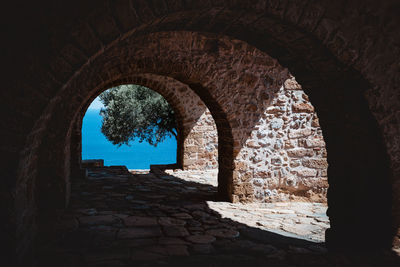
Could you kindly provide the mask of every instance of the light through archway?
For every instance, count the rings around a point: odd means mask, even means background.
[[[135,128],[133,122],[128,122],[134,120],[135,107],[130,104],[128,99],[124,102],[120,102],[121,106],[118,109],[111,105],[106,108],[112,109],[116,116],[124,116],[127,118],[122,119],[114,118],[107,115],[107,110],[98,96],[91,104],[88,108],[83,119],[82,126],[82,160],[88,164],[96,159],[100,159],[104,160],[104,165],[124,165],[129,169],[149,169],[151,164],[176,164],[177,156],[177,138],[172,134],[167,133],[155,146],[150,144],[147,140],[140,141],[138,137],[134,138],[129,141],[129,132],[126,132],[131,126],[132,132]],[[154,95],[153,99],[157,99],[158,103],[167,103],[169,109],[171,109],[169,105],[163,97],[150,89],[143,87],[150,91],[152,96]],[[108,125],[114,125],[112,129],[108,128],[109,137],[102,133],[102,128],[105,118],[108,118]],[[129,144],[123,143],[119,143],[113,144],[112,141],[117,142],[115,135],[126,138]],[[122,134],[114,133],[114,139],[112,139],[111,130],[115,131],[119,127],[126,129]],[[158,130],[154,128],[152,133],[148,133],[148,138],[154,139],[152,135]],[[175,116],[170,118],[175,121]],[[135,86],[130,90],[135,90]],[[129,118],[130,112],[132,114]],[[135,122],[140,123],[136,120]]]

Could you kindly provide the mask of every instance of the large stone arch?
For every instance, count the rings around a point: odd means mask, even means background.
[[[188,86],[169,77],[161,76],[147,73],[140,75],[128,75],[124,78],[114,82],[114,84],[119,82],[127,84],[128,83],[146,86],[159,93],[168,101],[175,112],[175,117],[178,127],[177,153],[176,168],[199,170],[217,169],[218,165],[218,156],[217,149],[218,145],[216,124],[210,112],[203,102]],[[69,131],[72,131],[70,143],[71,145],[71,169],[75,173],[71,176],[80,176],[81,148],[81,130],[83,117],[87,109],[93,98],[92,96],[89,101],[83,105],[80,112],[71,124]]]
[[[300,87],[285,69],[279,66],[276,61],[260,51],[240,41],[224,37],[218,37],[187,32],[172,32],[170,33],[159,33],[132,40],[127,39],[119,45],[112,47],[96,59],[68,84],[68,88],[63,89],[47,111],[52,116],[44,116],[47,134],[46,142],[38,152],[40,161],[52,165],[53,169],[37,177],[49,181],[44,177],[63,177],[49,190],[61,196],[68,190],[63,188],[70,175],[70,166],[68,162],[70,131],[69,122],[81,113],[82,106],[87,106],[91,99],[101,91],[126,81],[126,73],[145,73],[157,71],[184,80],[207,104],[217,124],[219,139],[219,192],[222,197],[236,201],[250,201],[254,199],[253,178],[270,179],[270,174],[256,170],[258,174],[254,178],[254,171],[246,161],[266,149],[265,146],[256,150],[250,141],[253,132],[257,127],[272,122],[262,118],[270,113],[281,113],[282,104],[279,95],[281,90],[299,90],[301,95]],[[210,43],[218,41],[223,49],[213,52],[206,58]],[[130,55],[121,55],[129,64],[121,64],[120,59],[114,57],[115,50],[119,53],[132,51],[136,51]],[[236,70],[228,71],[217,66],[236,65],[244,60],[249,60]],[[51,154],[46,154],[49,146],[53,147],[64,146],[65,149],[53,150]],[[67,123],[60,125],[58,116],[63,116]],[[44,135],[37,135],[36,138],[42,139]],[[187,54],[187,46],[192,52]],[[80,95],[74,94],[75,90],[79,91]],[[58,205],[63,206],[61,198]],[[253,161],[254,165],[260,161]],[[153,51],[159,51],[157,55]],[[297,135],[299,131],[292,133]]]
[[[278,59],[280,63],[288,67],[302,85],[316,107],[327,141],[330,163],[329,215],[331,219],[331,236],[347,244],[387,245],[392,233],[384,232],[398,227],[399,171],[399,101],[396,97],[399,87],[396,38],[400,24],[394,12],[398,9],[395,1],[373,1],[361,3],[357,1],[319,2],[275,1],[189,1],[121,2],[117,5],[110,2],[96,3],[95,9],[88,5],[71,15],[66,11],[76,10],[77,6],[54,8],[42,20],[49,32],[59,32],[53,36],[55,42],[47,42],[45,34],[32,38],[43,42],[39,49],[28,48],[31,57],[28,61],[17,59],[26,69],[16,71],[11,78],[23,77],[9,87],[17,90],[7,91],[3,98],[4,115],[12,110],[17,112],[3,121],[3,135],[12,141],[2,146],[3,151],[9,155],[3,169],[5,173],[3,202],[10,206],[26,207],[26,199],[30,199],[31,174],[26,172],[19,175],[15,197],[13,193],[17,171],[30,167],[20,160],[21,151],[26,147],[32,148],[39,145],[27,137],[48,103],[76,69],[114,40],[128,31],[141,32],[184,29],[196,31],[224,33],[246,41]],[[382,147],[381,133],[390,158],[391,174],[393,178],[394,197],[393,214],[395,221],[390,219],[391,198],[385,151]],[[10,209],[7,213],[20,225],[18,233],[34,233],[34,230],[23,231],[28,223]],[[383,230],[368,238],[377,242],[357,242],[371,226]],[[72,42],[64,41],[74,27],[78,35]],[[360,151],[355,154],[349,153],[341,159],[342,151],[349,151],[346,145]],[[367,213],[372,207],[380,213],[372,218]],[[27,209],[24,218],[33,218],[34,210]],[[354,196],[361,180],[363,192]],[[31,239],[31,234],[22,234],[27,242]],[[22,41],[13,49],[25,48]],[[335,120],[352,122],[338,125]],[[350,164],[345,163],[352,160],[349,155],[353,155],[356,160]],[[347,242],[350,235],[355,242]],[[23,28],[29,38],[29,30]],[[58,13],[69,15],[52,16]],[[352,138],[345,133],[353,133]],[[373,199],[369,196],[374,195],[379,196]],[[367,130],[360,134],[359,129]],[[373,22],[367,18],[375,17]],[[323,84],[325,89],[318,90]],[[12,218],[8,227],[12,227]]]

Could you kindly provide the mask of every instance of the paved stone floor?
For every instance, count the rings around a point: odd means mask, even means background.
[[[248,204],[223,202],[219,201],[206,201],[207,204],[210,209],[218,212],[222,218],[227,218],[248,226],[281,234],[287,236],[304,239],[309,241],[324,242],[325,231],[329,226],[329,220],[326,214],[327,207],[327,203],[314,203],[294,201],[269,203],[255,203]],[[183,180],[203,184],[211,185],[217,188],[217,170],[201,171],[180,171],[182,170],[173,171],[167,170],[166,173]],[[169,178],[169,176],[161,176],[161,178]]]
[[[325,213],[326,207],[320,203],[303,203],[299,202],[252,204],[234,204],[215,201],[216,190],[215,183],[204,177],[182,173],[156,175],[143,172],[129,173],[121,167],[88,169],[87,179],[73,181],[70,208],[59,213],[57,222],[48,226],[48,234],[37,246],[38,266],[197,266],[355,266],[396,266],[397,257],[388,254],[383,257],[367,257],[362,255],[350,257],[328,253],[322,243],[324,230],[330,225]]]

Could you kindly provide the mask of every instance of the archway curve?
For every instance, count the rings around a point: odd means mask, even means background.
[[[219,155],[226,155],[226,157],[220,157],[219,163],[220,165],[219,178],[229,180],[232,175],[232,154],[236,155],[243,146],[248,136],[251,132],[253,126],[249,126],[249,129],[243,128],[237,128],[236,132],[236,152],[232,153],[233,142],[231,141],[230,126],[226,123],[224,124],[226,113],[230,113],[228,119],[237,127],[244,121],[236,123],[235,111],[239,108],[228,103],[233,101],[228,93],[224,95],[224,91],[217,88],[224,88],[225,92],[228,88],[225,83],[218,87],[212,77],[207,75],[220,75],[217,69],[209,69],[210,65],[206,65],[202,62],[220,60],[224,65],[229,64],[232,59],[225,49],[218,58],[212,54],[210,59],[206,60],[201,52],[194,50],[192,54],[184,56],[193,58],[184,60],[184,64],[191,64],[187,66],[180,66],[181,62],[174,63],[175,55],[171,55],[167,60],[161,59],[157,56],[152,56],[158,61],[156,65],[146,54],[142,60],[139,58],[131,60],[136,63],[130,66],[122,65],[117,60],[115,68],[111,67],[113,60],[107,57],[102,59],[108,62],[94,62],[90,73],[98,74],[106,71],[103,75],[95,77],[101,79],[97,84],[104,84],[104,79],[101,77],[111,77],[122,78],[120,73],[139,72],[136,68],[156,68],[157,71],[166,71],[170,70],[172,64],[178,66],[178,70],[189,70],[194,68],[189,75],[194,75],[193,79],[203,79],[203,83],[208,82],[207,86],[213,85],[214,90],[212,94],[207,92],[200,83],[191,83],[191,87],[196,91],[207,105],[212,113],[217,125],[222,125],[222,127],[217,126],[222,141],[219,146]],[[243,79],[230,80],[227,82],[232,84],[232,88],[236,87],[239,92],[243,93],[245,88],[249,86],[258,88],[256,92],[257,94],[266,89],[271,95],[283,82],[282,77],[287,75],[287,70],[280,68],[281,72],[278,71],[279,67],[273,59],[244,44],[241,48],[248,52],[252,51],[256,55],[258,60],[264,59],[265,68],[259,66],[260,64],[254,65],[250,64],[248,68],[253,69],[253,74],[245,73]],[[147,49],[148,55],[153,55],[149,46],[149,41],[159,43],[163,40],[162,54],[166,50],[171,52],[170,42],[171,38],[184,40],[186,38],[176,38],[181,35],[186,36],[194,35],[195,41],[193,45],[201,48],[202,43],[208,45],[207,40],[208,37],[190,33],[185,32],[181,33],[162,33],[149,37],[143,49]],[[112,83],[99,90],[100,87],[88,86],[85,82],[90,74],[86,74],[79,77],[85,81],[76,81],[69,85],[76,88],[79,87],[78,91],[83,92],[89,88],[94,88],[93,92],[102,90],[112,86]],[[242,112],[241,118],[245,117],[252,112],[256,116],[256,111],[265,107],[261,105],[257,109],[257,105],[253,103],[246,103],[247,100],[243,100],[237,99],[234,105],[245,104],[246,109],[251,109]],[[239,160],[235,164],[243,167],[237,169],[236,179],[240,179],[242,175],[246,179],[251,178]],[[69,96],[62,96],[72,100],[68,102],[70,106],[78,104],[81,97],[74,94],[70,95],[71,91],[65,91]],[[265,69],[267,69],[270,84],[265,83],[259,78],[265,74]],[[229,188],[222,191],[226,199],[232,199],[231,189]],[[60,134],[52,134],[55,136],[63,136],[61,127],[49,127],[54,131],[60,131]],[[224,112],[214,112],[219,105],[225,102]],[[240,53],[236,57],[235,62],[242,60]],[[177,52],[184,55],[187,51],[181,51],[179,47]],[[257,99],[257,97],[248,95],[248,99]],[[133,48],[131,43],[127,43],[129,50]],[[110,68],[104,71],[103,66],[107,66],[107,63]],[[54,119],[56,118],[55,111],[51,111]],[[229,37],[223,40],[228,43],[230,42]],[[248,187],[248,184],[238,185],[237,186]],[[196,69],[205,65],[206,69]],[[200,61],[198,64],[194,64],[195,60]],[[120,52],[122,47],[116,47]],[[227,184],[220,181],[220,185]],[[212,99],[219,98],[218,102]],[[247,94],[252,94],[255,92],[247,92]],[[142,50],[137,50],[140,55]],[[172,69],[175,75],[176,69]],[[111,72],[118,71],[113,75]],[[255,123],[255,119],[250,123]],[[233,42],[240,43],[238,40]],[[90,92],[85,94],[92,95]],[[269,101],[261,99],[260,101],[265,101]],[[54,166],[58,163],[54,162]],[[127,59],[130,57],[123,57]]]
[[[284,76],[289,74],[287,72],[285,69],[281,68],[281,72],[276,72],[276,68],[274,68],[272,72],[268,74],[274,78],[269,78],[273,81],[277,81],[275,86],[280,86],[283,82],[283,81],[282,77],[286,77]],[[141,52],[145,54],[142,60],[136,60],[135,64],[137,65],[135,66],[143,69],[147,71],[146,67],[147,68],[157,66],[152,62],[151,58],[147,57],[146,55],[143,51]],[[122,67],[119,63],[113,68],[108,68],[106,73],[108,73],[109,77],[118,77],[119,73],[125,73],[128,71],[124,71],[123,66]],[[255,70],[252,74],[254,75],[245,75],[243,76],[243,80],[239,81],[243,83],[241,85],[248,87],[247,86],[251,85],[254,81],[252,78],[257,71],[257,70],[260,71],[259,67],[256,65]],[[158,38],[150,39],[154,42],[157,39],[156,43],[161,43],[160,38],[164,36],[165,39],[165,37],[174,36],[175,38],[176,39],[180,39],[184,40],[186,38],[177,38],[176,36],[180,34],[180,33],[162,33],[158,34],[154,34]],[[209,50],[210,43],[215,43],[216,38],[215,40],[212,36],[209,36],[205,37],[196,37],[199,38],[198,42],[205,44],[205,45]],[[160,66],[166,66],[170,67],[170,62],[171,64],[172,59],[167,60],[163,59],[162,58],[162,63],[157,65],[159,71],[161,69],[161,73],[164,74],[163,71],[167,71],[164,69],[160,68]],[[200,62],[203,55],[204,54],[199,51],[194,51],[193,56],[200,58]],[[203,73],[212,73],[214,72],[209,72],[209,67],[210,66],[202,64],[204,65],[198,65],[204,67]],[[253,49],[247,46],[244,46],[244,48],[242,47],[243,50],[251,53],[255,51],[253,47]],[[107,66],[110,66],[112,61],[108,61],[107,62],[93,63],[98,65],[99,66],[103,66],[108,63],[109,65]],[[174,57],[178,56],[172,53],[170,48],[168,46],[168,50],[170,53],[170,57]],[[180,66],[182,67],[178,67],[181,71],[185,69],[188,69],[187,66]],[[206,38],[205,39],[209,38],[212,40],[209,42],[204,42],[202,38]],[[98,69],[93,69],[91,73],[96,72],[96,74],[100,73]],[[200,69],[198,69],[196,74],[194,74],[198,77],[199,73],[201,73]],[[211,55],[211,59],[215,61],[215,57],[213,53]],[[132,43],[128,43],[128,45],[134,45],[138,43],[136,42]],[[150,46],[149,50],[154,49],[147,43],[146,47]],[[218,98],[218,91],[216,96],[215,94],[213,98]],[[269,68],[263,68],[262,73],[264,76],[264,70]],[[121,51],[121,47],[119,47],[115,49],[119,49],[120,52]],[[221,39],[217,39],[219,40],[217,41],[222,43]],[[215,118],[217,123],[218,123],[218,118]],[[191,86],[193,88],[194,83],[192,83]],[[238,147],[241,147],[241,144],[239,143]],[[189,34],[190,36],[190,33],[182,33],[183,34]],[[199,93],[203,90],[200,88]],[[167,47],[163,47],[163,49],[167,49]],[[189,79],[189,83],[193,81]],[[58,126],[56,130],[60,130]],[[136,50],[140,53],[141,50]],[[193,60],[189,62],[196,62],[194,61]],[[168,44],[168,41],[164,42]],[[108,59],[102,59],[104,60],[110,60]],[[272,61],[266,61],[270,63]],[[212,84],[212,81],[210,81],[210,84]],[[75,86],[79,85],[75,83]],[[58,117],[53,115],[55,119],[56,117]],[[158,49],[162,50],[161,47]],[[257,59],[260,60],[259,56]],[[231,112],[230,114],[235,114]],[[110,73],[114,73],[115,74],[110,74]],[[275,77],[273,76],[271,75],[275,75]],[[235,81],[235,83],[239,82]],[[69,97],[73,98],[73,96]],[[249,128],[251,129],[251,125]],[[103,76],[107,77],[106,75]],[[217,58],[220,59],[220,57]],[[209,86],[209,84],[206,85]],[[254,83],[253,86],[255,86]],[[59,136],[58,133],[57,136]],[[216,48],[211,48],[214,49]],[[277,63],[272,63],[275,64]],[[224,172],[219,172],[222,173]]]
[[[126,75],[126,78],[117,80],[111,83],[114,84],[135,84],[147,87],[157,92],[163,96],[175,111],[175,117],[177,121],[178,129],[177,152],[176,168],[188,168],[201,170],[208,167],[217,166],[218,153],[215,156],[203,147],[196,151],[187,151],[186,144],[195,143],[194,136],[200,134],[205,144],[217,144],[217,140],[214,140],[213,133],[202,133],[198,128],[197,123],[207,123],[208,128],[216,128],[214,120],[204,103],[188,86],[171,78],[147,73],[148,74],[138,74]],[[73,131],[74,135],[67,134],[67,136],[71,136],[72,140],[70,144],[75,148],[71,153],[71,161],[74,166],[71,167],[79,177],[80,172],[81,144],[81,136],[82,120],[85,113],[93,98],[93,95],[82,107],[80,112],[76,114],[76,118],[72,121],[68,132]],[[204,165],[201,159],[207,158],[210,165]]]
[[[325,96],[323,94],[319,95],[318,94],[318,89],[312,90],[309,88],[313,87],[312,82],[315,82],[313,81],[309,81],[309,83],[306,83],[306,77],[305,75],[302,79],[301,71],[300,67],[295,71],[294,71],[296,64],[292,64],[296,62],[294,61],[293,60],[291,64],[290,61],[291,60],[287,60],[290,64],[286,64],[291,67],[291,69],[298,79],[303,85],[307,85],[305,87],[306,91],[310,96],[313,101],[313,102],[318,110],[319,115],[320,113],[321,122],[322,124],[327,123],[330,119],[327,113],[324,115],[320,111],[322,106],[324,106],[324,102],[322,98]],[[280,5],[273,5],[266,7],[269,10],[266,10],[267,14],[265,14],[266,17],[269,14],[274,14],[278,16],[279,17],[283,18],[288,17],[285,19],[292,18],[297,18],[294,20],[298,20],[299,25],[300,24],[305,22],[302,18],[306,17],[305,15],[301,16],[291,16],[287,14],[291,14],[294,12],[288,12],[292,9],[291,8],[289,4],[285,4],[280,8],[276,8]],[[331,216],[334,217],[340,217],[343,215],[340,215],[341,211],[339,210],[346,210],[346,207],[342,204],[338,204],[334,202],[332,202],[331,204],[330,202],[331,212]],[[344,189],[343,188],[347,186],[340,182],[337,181],[333,182],[332,180],[331,185],[333,185],[333,183],[337,183],[337,186],[333,186],[331,192],[332,197],[334,195],[338,196],[342,193]],[[315,21],[316,23],[309,27],[308,26],[304,26],[304,28],[308,29],[309,28],[313,28],[315,29],[319,27],[318,22],[324,21],[324,12],[325,8],[321,8],[322,12],[317,12],[318,16],[315,17]],[[329,34],[333,31],[327,30],[325,34],[321,34],[321,35],[320,39],[324,39],[325,41],[323,42],[328,43],[333,40],[338,36],[340,37],[340,34],[331,35]],[[370,124],[366,124],[366,126],[360,126],[369,129],[375,129],[373,134],[376,134],[377,138],[380,139],[379,136],[379,132],[377,135],[376,132],[376,124],[375,126],[373,122],[370,126]],[[307,14],[308,12],[304,6],[302,8],[298,9],[295,8],[293,9],[295,13],[302,14],[302,13]],[[391,86],[389,85],[385,85],[383,82],[375,81],[373,83],[379,86],[381,86],[381,88],[388,88]],[[326,71],[329,72],[328,66],[337,66],[336,62],[328,61],[326,68]],[[391,107],[387,107],[386,111],[383,111],[380,113],[377,111],[379,114],[383,115],[387,113],[391,113],[390,110],[394,106],[394,103]],[[339,47],[338,50],[341,52],[335,51],[334,53],[339,58],[338,54],[342,52],[346,52],[348,48],[344,49],[340,49],[343,47]],[[361,101],[364,109],[366,108],[366,111],[361,111],[364,113],[370,114],[368,107],[367,108],[364,101]],[[341,76],[336,74],[341,73],[341,71],[336,68],[334,68],[331,72],[336,73],[335,77],[339,76],[340,77]],[[355,99],[360,99],[360,94],[358,91],[354,96]],[[328,146],[330,144],[340,143],[338,141],[333,140],[328,142]],[[333,106],[332,105],[333,109],[327,108],[326,112],[331,112],[331,111],[328,110],[336,110],[338,109]],[[318,87],[321,83],[320,84],[317,80],[314,84],[314,88]],[[381,153],[379,148],[380,144],[377,145],[377,150],[379,155],[382,155],[382,151]],[[310,56],[314,58],[318,58],[319,57],[314,54],[310,53]],[[307,43],[310,39],[306,38],[304,39],[299,39]],[[368,60],[368,56],[364,55],[359,57],[363,59],[363,61],[366,57]],[[396,148],[392,148],[391,151],[391,156],[396,150]],[[341,98],[333,95],[331,96],[334,96],[330,99],[339,99]],[[337,88],[341,86],[341,84],[336,83],[334,84]],[[387,135],[389,136],[387,140],[391,140],[390,137],[393,134],[391,133]],[[367,73],[369,68],[365,67],[366,70],[362,73]],[[381,96],[382,98],[386,97],[390,98],[387,93],[385,96]],[[339,200],[339,197],[333,197],[330,199],[335,199]],[[265,28],[266,28],[271,25],[265,23]],[[361,59],[358,64],[358,66],[362,65]],[[394,84],[394,88],[397,88],[398,83]],[[326,51],[327,50],[323,49],[322,53],[323,55]],[[366,138],[366,139],[371,140],[375,139],[371,137],[370,138]],[[393,166],[396,167],[396,161],[394,161]],[[208,16],[204,15],[203,19],[206,19],[207,17]],[[371,73],[365,76],[369,76],[374,75]],[[313,11],[314,9],[318,10],[318,5],[317,7],[312,9]],[[386,121],[391,123],[392,123],[391,119]],[[313,49],[309,49],[309,51],[314,52]],[[168,21],[168,18],[165,18],[164,21]],[[337,27],[335,26],[330,27],[334,29]],[[342,88],[345,88],[349,86],[350,85],[347,85]],[[372,121],[368,117],[367,121]],[[347,214],[342,216],[345,217],[350,214]],[[247,15],[245,11],[243,16]],[[97,36],[101,39],[103,37],[101,36]],[[241,6],[242,9],[246,8],[243,6]],[[310,94],[311,91],[314,91],[314,93]],[[261,33],[264,31],[260,30],[259,32]],[[358,85],[355,87],[363,87]],[[277,26],[281,25],[278,22]],[[232,6],[235,6],[236,2],[235,4],[232,4]],[[264,15],[263,13],[260,17],[264,16]],[[104,43],[109,43],[106,41],[104,41]],[[339,171],[338,176],[340,176],[340,172]],[[66,59],[61,59],[61,61],[65,60]],[[335,188],[339,188],[338,190],[334,189]],[[326,8],[327,11],[330,8]],[[159,13],[163,15],[163,12]],[[325,27],[328,24],[324,24]],[[289,29],[293,29],[290,26]],[[313,30],[309,30],[310,33]],[[344,56],[347,53],[343,53]],[[347,65],[351,65],[353,63],[351,63]],[[373,81],[373,78],[369,80]],[[326,105],[326,107],[329,107],[329,105]],[[396,114],[396,112],[392,112],[394,114]],[[332,148],[335,145],[331,145]],[[350,208],[351,211],[354,208]],[[171,27],[176,26],[176,25],[171,26],[170,24]],[[226,32],[229,33],[228,29]],[[326,127],[325,128],[323,124],[323,128],[325,129]],[[271,29],[275,27],[270,27]],[[318,102],[322,104],[320,104],[316,103]],[[341,179],[339,178],[334,178],[337,179]],[[352,187],[353,186],[349,186],[347,187]],[[292,70],[292,66],[293,66],[293,70]],[[335,132],[334,130],[331,132]],[[393,147],[397,147],[399,146],[395,146]],[[386,173],[385,171],[382,173]],[[29,174],[27,174],[28,176],[29,178]],[[388,202],[382,201],[386,203]],[[141,14],[140,12],[137,13]],[[202,6],[201,3],[200,6]],[[326,12],[329,13],[329,11]],[[240,19],[237,20],[240,21]],[[323,32],[322,29],[321,32]],[[295,44],[292,45],[295,46]],[[301,44],[300,47],[302,47]],[[284,62],[284,60],[281,61]],[[370,66],[370,64],[367,65]],[[395,129],[397,129],[396,126]],[[383,175],[386,176],[386,174]],[[278,3],[280,2],[275,2]],[[218,20],[213,20],[216,21]],[[210,31],[212,30],[211,28]],[[292,50],[295,51],[297,50]],[[319,53],[321,52],[316,52]],[[353,187],[354,189],[354,184]]]
[[[261,93],[261,91],[268,94],[267,95],[263,94],[263,97],[268,97],[263,100],[268,106],[269,95],[273,96],[275,89],[281,86],[282,78],[288,75],[287,70],[281,67],[282,74],[275,69],[269,73],[268,71],[268,86],[264,79],[258,80],[255,78],[256,72],[263,77],[265,73],[264,70],[266,69],[270,70],[271,68],[267,67],[263,68],[258,65],[254,65],[250,64],[250,69],[254,67],[254,71],[248,72],[244,71],[243,77],[239,77],[240,75],[234,80],[227,80],[237,86],[239,91],[238,92],[244,93],[249,85],[251,88],[255,87],[260,88],[255,92]],[[48,142],[51,143],[53,138],[55,137],[68,139],[68,135],[63,132],[68,130],[64,126],[60,127],[57,113],[64,113],[64,118],[68,120],[74,116],[74,110],[78,110],[84,98],[79,95],[75,95],[73,91],[66,90],[67,96],[63,96],[58,99],[68,99],[71,101],[65,101],[69,104],[73,104],[72,107],[68,108],[64,105],[58,105],[58,103],[54,103],[55,110],[50,110],[51,117],[51,121],[47,123],[48,127],[52,132],[48,139]],[[86,98],[93,97],[101,91],[114,85],[118,85],[121,82],[115,83],[116,80],[111,79],[112,75],[106,75],[108,74],[107,70],[102,69],[103,62],[94,62],[94,64],[101,69],[91,68],[91,73],[95,73],[97,75],[103,71],[105,73],[103,77],[111,77],[107,82],[103,80],[101,75],[95,77],[100,79],[99,86],[91,87],[86,83],[91,76],[84,75],[79,78],[83,80],[76,81],[69,86],[80,92],[84,92],[86,89]],[[237,101],[232,101],[228,98],[226,103],[235,102],[235,106],[229,106],[223,107],[231,109],[229,117],[231,121],[235,122],[235,114],[234,110],[240,110],[240,105],[244,103],[246,109],[242,115],[247,116],[258,109],[254,103],[247,103],[247,99],[243,100],[237,99]],[[213,95],[204,88],[201,83],[193,83],[192,79],[191,87],[201,95],[203,99],[205,99],[211,102],[210,108],[211,112],[213,110],[212,105],[217,105],[221,102],[213,101]],[[68,171],[68,166],[60,166],[60,163],[65,161],[59,159],[63,157],[66,158],[69,151],[61,150],[59,151],[64,151],[64,155],[53,156],[52,158],[44,157],[44,161],[48,164],[54,164],[54,169],[60,170],[63,169]],[[235,135],[237,140],[236,149],[236,154],[238,153],[243,144],[247,140],[246,136],[242,137],[242,139],[238,139],[242,133],[247,135],[253,126],[249,125],[249,130],[237,128]],[[203,54],[198,51],[195,51],[193,56],[197,57],[201,60],[204,60],[209,63],[218,59],[225,63],[226,63],[232,59],[227,52],[225,56],[215,57],[214,53],[209,60],[205,59]],[[243,44],[241,47],[247,52],[251,51],[254,52],[258,60],[265,59],[265,64],[276,64],[276,61],[271,59],[267,56],[254,49]],[[234,153],[232,150],[234,144],[233,143],[230,147],[221,145],[218,149],[225,149],[221,151],[226,151],[227,157],[221,158],[222,164],[224,164],[230,168],[232,168],[232,162],[228,162]],[[160,36],[164,38],[166,44],[171,44],[169,37],[172,37],[167,33],[161,33],[161,34],[153,36],[154,40],[160,40]],[[222,140],[227,144],[230,139],[229,132],[226,128],[222,128]],[[222,89],[225,88],[225,91],[231,89],[235,88],[234,86],[230,87],[226,85],[219,87],[214,87],[217,92],[214,93],[220,93],[222,96],[219,100],[223,98]],[[225,172],[221,172],[221,168],[219,174],[224,176],[221,178],[225,179],[229,178],[229,175],[232,175],[232,169],[227,168]],[[239,162],[235,162],[240,172],[243,172],[243,177],[247,178],[247,169],[239,166]],[[166,61],[162,69],[170,69],[173,64],[171,66],[171,61]],[[214,117],[217,123],[223,121],[223,114]],[[202,36],[198,36],[198,42],[203,43],[205,39],[211,37]],[[257,97],[250,95],[254,93],[250,91],[248,99],[257,99]],[[210,73],[214,75],[221,76],[217,69],[216,74],[211,69]],[[124,79],[123,74],[115,75],[117,79]],[[116,69],[121,69],[122,67],[118,61],[117,62]],[[197,35],[192,33],[179,33],[183,35]],[[212,84],[214,76],[210,78],[208,85]],[[187,60],[188,64],[192,64],[196,61]],[[237,179],[241,179],[241,173],[235,177]],[[65,114],[65,110],[71,110],[71,113]],[[229,38],[225,38],[224,40],[229,43],[230,42]],[[263,105],[259,106],[260,110],[266,107]],[[170,51],[169,46],[162,48]],[[240,52],[237,58],[242,59]],[[201,75],[201,72],[196,72],[195,75]],[[242,43],[239,41],[233,41],[238,44]],[[258,83],[260,87],[258,87],[253,83]],[[138,73],[135,68],[133,73]],[[156,65],[149,63],[151,67]],[[232,197],[231,193],[226,197]],[[172,35],[175,36],[180,34],[176,33]],[[239,127],[238,123],[236,123],[236,127]],[[128,73],[123,71],[119,73]],[[250,111],[246,110],[250,107]],[[43,150],[47,150],[45,146]],[[186,50],[183,51],[186,55]],[[53,139],[56,142],[59,140]],[[221,133],[220,129],[217,130]],[[147,59],[146,55],[144,59]],[[158,64],[157,67],[161,67]],[[188,69],[187,67],[182,69]],[[255,106],[256,110],[253,110]],[[218,82],[222,80],[217,80]]]
[[[71,176],[80,176],[81,155],[82,143],[81,134],[83,123],[83,119],[86,113],[89,106],[92,102],[99,94],[90,97],[88,101],[83,104],[79,111],[71,122],[70,125],[67,136],[70,136],[71,140],[71,146],[74,148],[71,152],[71,162],[74,166],[71,166],[72,172],[75,173]],[[173,110],[175,119],[176,120],[178,136],[177,145],[176,165],[178,167],[182,166],[182,143],[181,138],[183,127],[183,117],[184,111],[180,105],[172,98],[167,95],[165,89],[159,84],[144,81],[138,82],[137,79],[131,78],[133,79],[123,79],[125,80],[116,86],[132,84],[144,86],[160,94],[166,100]],[[127,80],[131,80],[131,82],[127,82]]]

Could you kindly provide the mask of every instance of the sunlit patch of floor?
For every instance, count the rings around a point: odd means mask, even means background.
[[[329,219],[326,214],[327,207],[326,203],[298,202],[291,201],[287,202],[261,203],[251,203],[249,204],[207,201],[208,207],[220,214],[223,218],[227,218],[249,226],[273,232],[287,236],[294,237],[316,242],[324,242],[325,238],[325,231],[329,226]],[[179,170],[166,170],[167,173],[184,180],[204,184],[208,184],[213,186],[217,186],[217,170],[196,171],[190,170],[185,171]]]
[[[262,203],[256,203],[248,204],[221,202],[207,201],[208,206],[219,213],[222,218],[227,218],[239,222],[248,226],[270,231],[290,237],[294,237],[316,242],[324,242],[324,237],[325,231],[329,226],[329,220],[326,214],[327,205],[320,203],[292,202]]]
[[[202,171],[194,170],[179,170],[175,169],[177,170],[166,170],[165,172],[170,175],[177,177],[186,181],[199,183],[202,184],[207,184],[216,187],[218,186],[218,170],[216,169],[206,170]]]
[[[248,204],[216,202],[217,187],[207,184],[207,179],[195,173],[181,172],[175,176],[164,173],[156,174],[145,171],[130,173],[123,167],[109,167],[88,169],[86,178],[73,179],[70,206],[58,214],[53,223],[46,225],[46,232],[37,248],[38,266],[80,267],[119,266],[243,266],[298,266],[299,261],[304,266],[328,266],[331,259],[323,243],[323,233],[328,224],[323,204],[301,202]],[[350,266],[347,258],[339,258],[337,266]],[[394,259],[389,257],[383,266],[400,266],[391,264]]]

